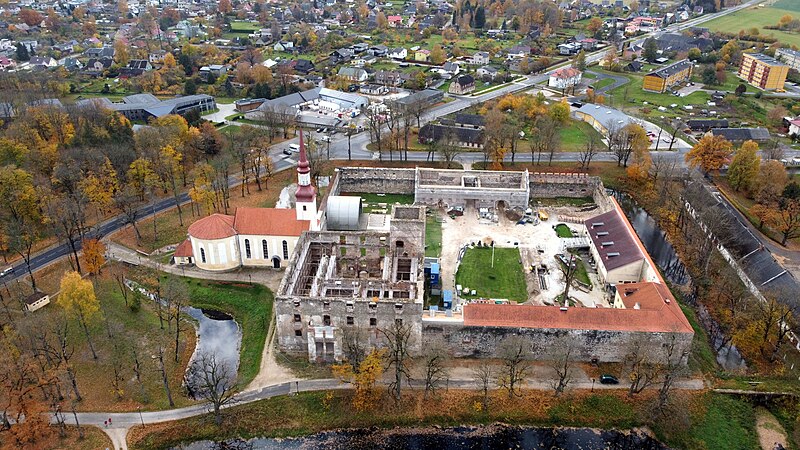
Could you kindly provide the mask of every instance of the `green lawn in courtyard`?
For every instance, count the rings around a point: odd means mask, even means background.
[[[560,143],[560,150],[568,152],[578,152],[583,150],[590,136],[595,136],[597,143],[603,150],[605,146],[602,141],[599,133],[586,122],[574,120],[569,122],[567,125],[559,129]]]
[[[556,224],[555,231],[558,237],[563,238],[569,238],[573,237],[573,233],[567,225],[562,223],[557,225]]]
[[[425,257],[439,257],[441,253],[442,239],[442,226],[439,215],[435,210],[430,210],[430,212],[427,216],[426,221],[425,252]]]
[[[458,269],[456,276],[456,283],[464,288],[475,290],[478,297],[507,299],[520,302],[527,300],[527,289],[522,265],[520,263],[520,253],[518,248],[494,248],[494,262],[492,266],[492,255],[493,249],[489,247],[475,247],[467,250]]]

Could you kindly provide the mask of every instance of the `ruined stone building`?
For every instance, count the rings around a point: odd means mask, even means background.
[[[414,352],[433,340],[442,340],[455,357],[495,357],[499,346],[507,336],[522,335],[530,340],[533,353],[544,360],[551,346],[567,337],[579,345],[575,353],[581,361],[619,362],[624,359],[630,341],[645,342],[651,353],[658,356],[669,341],[676,342],[682,351],[689,350],[694,332],[617,203],[607,195],[599,179],[581,174],[546,174],[522,172],[426,169],[339,168],[319,209],[319,229],[301,233],[275,298],[277,342],[281,351],[308,357],[310,361],[329,361],[342,359],[345,334],[356,331],[373,345],[383,345],[381,330],[397,323],[411,326]],[[426,208],[472,207],[526,209],[534,198],[593,197],[601,214],[593,239],[602,247],[625,246],[626,262],[635,263],[637,274],[624,269],[624,279],[607,282],[635,282],[619,293],[617,308],[587,308],[466,302],[445,313],[424,310],[424,271]],[[361,201],[351,198],[360,193],[404,194],[414,197],[414,204],[387,206],[386,213],[362,212]],[[596,258],[612,260],[618,256],[594,247]],[[606,276],[621,275],[608,262]],[[603,232],[615,236],[613,245],[603,239]]]

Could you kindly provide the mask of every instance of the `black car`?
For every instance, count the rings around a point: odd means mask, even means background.
[[[292,154],[292,152],[288,149],[284,149],[282,153],[286,155],[291,156]]]
[[[619,380],[614,376],[609,374],[604,374],[600,376],[599,380],[601,384],[605,384],[614,385],[619,384]]]

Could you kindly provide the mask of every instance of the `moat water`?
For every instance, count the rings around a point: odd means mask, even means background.
[[[319,449],[342,450],[367,450],[375,449],[398,450],[486,450],[526,449],[569,450],[664,450],[668,448],[642,431],[599,430],[584,428],[548,428],[495,425],[477,427],[427,428],[363,429],[332,431],[296,438],[259,438],[248,440],[229,440],[220,442],[202,441],[176,447],[176,450],[313,450]]]

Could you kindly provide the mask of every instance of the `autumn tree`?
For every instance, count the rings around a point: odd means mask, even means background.
[[[759,171],[755,181],[755,192],[753,192],[754,198],[758,203],[765,205],[773,205],[777,203],[782,195],[785,188],[788,183],[788,177],[785,166],[780,161],[770,160],[760,164]]]
[[[76,316],[81,324],[94,359],[98,358],[97,354],[94,348],[88,326],[89,322],[96,319],[100,314],[100,307],[99,302],[95,295],[94,288],[91,282],[83,279],[79,273],[71,271],[64,274],[61,279],[60,286],[60,290],[57,299],[58,304],[68,312]]]
[[[445,62],[446,58],[446,53],[441,45],[438,44],[433,46],[430,53],[430,61],[434,64],[439,65]]]
[[[782,234],[781,245],[786,246],[787,241],[800,236],[800,199],[790,198],[781,198],[775,211],[768,218],[768,225]]]
[[[757,154],[758,149],[758,145],[755,141],[749,140],[742,144],[739,150],[737,150],[727,172],[727,179],[729,184],[737,191],[744,190],[751,191],[754,182],[759,172],[760,164],[760,159]]]
[[[482,395],[481,411],[485,412],[488,411],[489,397],[490,388],[495,375],[493,366],[487,360],[482,360],[479,365],[472,369],[472,376]]]
[[[31,27],[35,26],[39,26],[44,19],[41,13],[35,10],[28,8],[23,8],[18,11],[20,21]]]
[[[691,168],[699,168],[706,173],[713,171],[719,170],[733,151],[732,144],[722,136],[705,135],[700,140],[686,155],[685,159]]]
[[[36,290],[36,283],[30,263],[33,246],[41,237],[43,230],[43,219],[39,205],[40,197],[34,186],[32,175],[24,170],[10,165],[8,166],[0,167],[0,226],[2,226],[2,234],[8,238],[7,246],[10,250],[20,255],[25,262],[31,280],[32,288]]]
[[[100,274],[103,266],[106,260],[105,258],[106,246],[100,241],[96,239],[87,239],[82,242],[84,262],[87,271],[91,274]]]
[[[230,0],[219,0],[218,5],[218,12],[224,15],[230,14],[232,11],[232,5]]]
[[[603,20],[598,17],[593,17],[586,23],[586,29],[592,36],[596,35],[598,31],[602,29],[603,25]]]
[[[499,346],[497,357],[502,361],[502,369],[499,371],[497,383],[500,387],[507,391],[509,398],[517,397],[521,396],[520,388],[523,384],[531,366],[530,360],[532,356],[530,348],[530,343],[524,338],[520,336],[512,336],[504,340]]]
[[[375,407],[380,399],[380,392],[376,387],[377,382],[381,379],[383,372],[383,361],[386,353],[386,349],[374,349],[364,356],[356,365],[352,365],[357,359],[349,360],[347,364],[334,365],[332,368],[334,375],[341,379],[354,385],[355,393],[352,402],[354,408],[358,411],[366,411]]]

